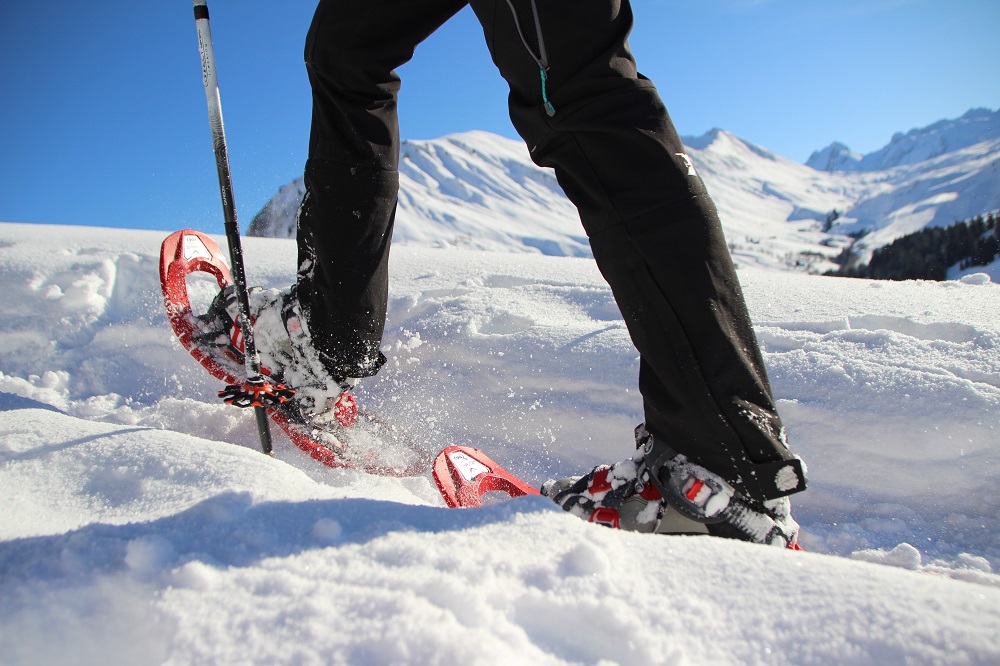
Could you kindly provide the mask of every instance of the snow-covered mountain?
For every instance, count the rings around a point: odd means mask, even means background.
[[[463,247],[486,250],[526,251],[558,256],[589,256],[590,249],[575,210],[560,188],[552,171],[538,168],[531,161],[522,143],[482,131],[472,131],[429,141],[404,141],[401,147],[400,164],[400,192],[393,242],[430,247]],[[304,185],[301,177],[281,188],[249,225],[248,235],[288,238],[294,236],[296,211],[304,193]]]
[[[923,128],[913,129],[906,133],[896,133],[888,144],[882,148],[866,155],[855,153],[842,143],[835,142],[823,150],[814,152],[806,162],[808,166],[825,171],[879,171],[901,166],[913,165],[990,140],[1000,139],[1000,110],[994,111],[981,108],[970,110],[960,118],[942,120]]]
[[[1000,138],[984,141],[951,151],[915,164],[907,164],[880,171],[831,174],[857,181],[861,189],[861,196],[850,208],[846,209],[834,228],[838,231],[858,235],[866,234],[854,249],[871,251],[885,245],[902,236],[930,226],[945,226],[1000,208]]]
[[[797,163],[718,129],[685,140],[687,150],[719,208],[734,257],[739,265],[815,272],[834,267],[830,260],[853,241],[847,236],[869,234],[855,249],[871,250],[928,225],[947,225],[1000,207],[1000,113],[978,109],[959,118],[895,136],[885,148],[862,157],[838,143],[814,154],[807,164]],[[483,132],[469,132],[434,140],[405,142],[401,151],[401,193],[394,240],[403,244],[541,253],[562,256],[587,256],[590,250],[575,213],[550,171],[535,167],[522,143]],[[282,188],[249,225],[251,235],[282,237],[294,236],[294,217],[304,189],[300,178]]]
[[[145,664],[542,664],[1000,664],[1000,495],[1000,287],[981,274],[945,283],[852,280],[745,268],[739,273],[790,440],[810,466],[810,490],[793,498],[805,553],[718,539],[626,533],[580,521],[543,498],[522,498],[474,510],[446,509],[428,473],[392,479],[319,465],[276,432],[274,458],[259,454],[254,418],[219,401],[217,383],[182,349],[170,332],[158,285],[160,232],[0,223],[0,648],[2,666]],[[452,443],[474,445],[533,484],[632,455],[631,429],[641,417],[637,357],[608,287],[591,259],[403,246],[392,254],[385,367],[356,390],[365,408],[414,435],[431,454]],[[243,245],[251,282],[266,287],[286,287],[294,280],[296,248],[288,239],[248,238]],[[733,159],[744,154],[742,144],[731,142]]]

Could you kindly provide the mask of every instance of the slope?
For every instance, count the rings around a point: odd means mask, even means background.
[[[794,448],[811,464],[812,488],[794,504],[809,552],[802,555],[710,539],[640,537],[588,525],[532,498],[472,511],[446,511],[427,477],[388,479],[322,468],[279,439],[274,460],[256,453],[253,419],[215,401],[216,384],[171,339],[157,291],[156,260],[161,233],[0,224],[0,497],[0,660],[4,663],[359,663],[715,663],[990,662],[999,658],[994,638],[1000,628],[996,486],[1000,473],[999,286],[977,278],[947,283],[877,283],[745,269],[740,273]],[[608,290],[590,259],[402,246],[393,255],[386,369],[358,392],[363,404],[420,435],[432,451],[454,442],[477,445],[533,482],[629,455],[629,432],[639,418],[635,355]],[[295,244],[279,239],[246,239],[250,279],[266,286],[286,286],[294,272]]]
[[[897,136],[886,146],[849,169],[844,168],[848,148],[833,146],[813,156],[808,165],[798,164],[719,129],[685,140],[686,148],[719,208],[733,254],[740,265],[818,274],[834,267],[832,261],[853,237],[869,234],[855,249],[867,252],[926,225],[944,225],[1000,208],[1000,195],[995,186],[1000,147],[992,119],[1000,112],[973,110],[958,120],[942,122]],[[433,247],[460,247],[565,256],[588,256],[590,250],[573,208],[566,199],[551,172],[534,167],[523,144],[483,132],[469,132],[434,140],[404,142],[401,152],[401,192],[394,239],[399,243]],[[286,238],[294,236],[295,214],[305,189],[300,178],[282,188],[251,223],[250,234]]]

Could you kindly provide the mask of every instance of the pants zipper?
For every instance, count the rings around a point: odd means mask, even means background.
[[[548,98],[547,84],[549,67],[546,49],[535,0],[527,0],[530,5],[532,26],[523,26],[513,0],[506,0],[512,13],[519,36],[526,49],[538,65],[540,71],[541,91],[543,106],[547,115],[551,117],[556,114],[556,109]],[[534,36],[537,43],[538,53],[533,50],[525,30],[534,27]]]

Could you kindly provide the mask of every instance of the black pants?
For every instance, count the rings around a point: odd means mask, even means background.
[[[641,358],[639,382],[648,430],[660,441],[729,480],[745,497],[761,500],[789,493],[788,483],[775,485],[773,470],[791,460],[744,300],[714,206],[693,168],[653,83],[638,73],[627,42],[633,16],[627,0],[471,0],[494,60],[510,88],[509,111],[536,164],[553,168],[562,187],[578,209],[599,267],[610,285]],[[335,375],[359,377],[374,374],[384,360],[379,353],[387,302],[387,266],[398,185],[397,67],[409,60],[418,44],[465,5],[468,0],[321,0],[307,39],[305,57],[315,100],[306,176],[307,195],[299,215],[299,296],[306,308],[310,330]]]

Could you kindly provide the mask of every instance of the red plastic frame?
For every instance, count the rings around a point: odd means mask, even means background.
[[[432,474],[440,492],[450,508],[464,507],[469,508],[482,506],[482,497],[487,493],[497,491],[506,493],[511,497],[540,494],[538,490],[527,484],[503,468],[478,449],[462,446],[449,446],[439,453],[433,464]],[[485,469],[468,479],[469,470],[463,471],[456,462],[458,454],[472,459],[472,470]]]

